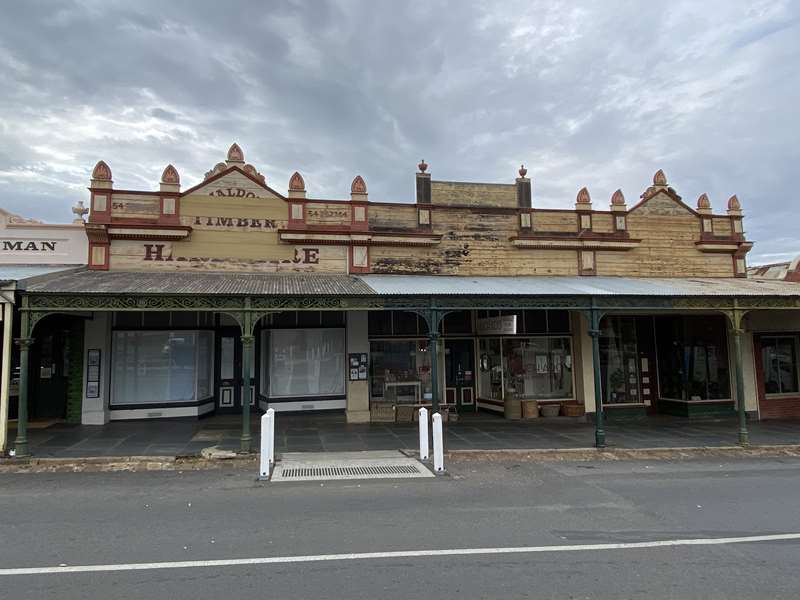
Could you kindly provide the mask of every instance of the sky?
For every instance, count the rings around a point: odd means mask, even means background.
[[[115,188],[155,190],[164,166],[175,164],[185,190],[224,157],[234,140],[274,189],[284,192],[295,169],[303,174],[310,198],[347,198],[355,174],[365,178],[371,200],[413,202],[416,165],[424,157],[434,179],[512,183],[522,162],[533,181],[533,206],[570,209],[580,188],[587,185],[596,209],[604,209],[618,187],[632,206],[660,168],[689,206],[705,191],[716,212],[724,213],[728,197],[736,193],[744,209],[747,237],[755,242],[749,264],[775,262],[800,254],[800,212],[795,191],[800,155],[800,1],[691,1],[503,2],[275,1],[30,1],[6,3],[0,23],[0,208],[51,222],[71,221],[71,205],[87,198],[92,167],[102,158],[112,169]]]

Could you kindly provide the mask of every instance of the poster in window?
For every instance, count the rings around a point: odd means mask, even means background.
[[[366,381],[368,378],[368,357],[367,353],[352,353],[348,355],[349,371],[349,377],[350,381]]]
[[[548,374],[548,359],[547,355],[541,354],[536,356],[536,374]]]
[[[100,349],[89,349],[87,352],[87,369],[86,398],[99,398],[100,366],[101,356]]]

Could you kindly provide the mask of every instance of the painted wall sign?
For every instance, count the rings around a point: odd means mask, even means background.
[[[144,252],[143,261],[168,262],[204,262],[208,263],[221,262],[225,262],[230,259],[209,257],[175,256],[172,250],[165,253],[165,244],[143,244]],[[267,264],[282,265],[290,265],[294,264],[313,265],[319,264],[320,260],[320,252],[319,248],[295,248],[293,258],[280,260],[263,260],[258,262]]]
[[[273,219],[226,217],[198,216],[194,216],[193,225],[199,226],[219,228],[252,228],[275,229],[279,228],[277,220]]]
[[[230,187],[226,188],[220,188],[213,191],[208,194],[209,196],[226,197],[249,198],[254,198],[256,197],[255,193],[242,188],[233,188]]]
[[[57,240],[1,240],[1,248],[3,252],[56,252]]]
[[[502,316],[477,319],[477,331],[479,335],[513,335],[517,333],[517,315],[504,315]]]

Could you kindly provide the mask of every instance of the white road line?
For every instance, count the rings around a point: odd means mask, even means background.
[[[317,555],[208,560],[201,560],[143,563],[113,564],[18,568],[8,568],[0,569],[1,576],[109,572],[190,568],[221,567],[249,565],[281,564],[338,561],[451,556],[518,554],[654,548],[681,546],[701,546],[791,540],[800,540],[800,533],[777,534],[718,538],[681,539],[620,543],[482,548],[467,548],[373,552]]]

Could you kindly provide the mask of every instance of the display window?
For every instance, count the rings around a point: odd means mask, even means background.
[[[661,396],[666,399],[690,401],[711,400],[731,400],[731,388],[726,331],[724,317],[712,315],[702,316],[656,316],[656,332]]]
[[[211,397],[213,372],[212,331],[117,331],[113,332],[112,357],[112,392],[110,402],[112,406],[162,405],[194,403]]]
[[[601,323],[601,335],[599,341],[602,395],[603,404],[626,404],[643,403],[640,394],[640,379],[636,321],[634,317],[616,316],[610,316],[603,319]]]
[[[541,336],[522,338],[518,337],[494,338],[483,338],[479,340],[479,395],[484,398],[494,400],[504,400],[507,396],[522,399],[555,400],[573,399],[574,395],[573,388],[573,364],[571,348],[571,338],[564,336]]]
[[[346,392],[345,384],[346,360],[345,329],[318,328],[316,329],[276,329],[269,332],[269,353],[261,358],[269,363],[263,367],[269,371],[269,398],[276,398],[344,396]]]
[[[766,395],[798,394],[798,365],[797,356],[798,336],[761,336],[761,355],[763,371],[764,389]]]
[[[374,340],[370,342],[370,400],[390,402],[401,404],[415,404],[431,397],[431,377],[430,358],[428,350],[428,341],[424,339],[414,339],[412,340]]]

